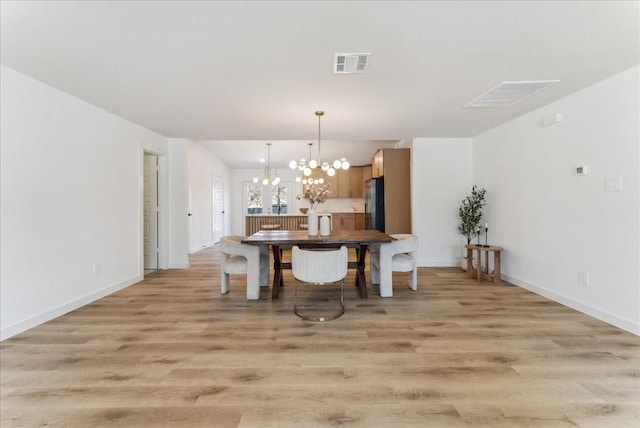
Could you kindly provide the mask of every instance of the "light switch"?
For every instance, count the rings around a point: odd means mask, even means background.
[[[615,177],[613,178],[605,178],[605,192],[621,192],[622,190],[622,178],[620,177]]]

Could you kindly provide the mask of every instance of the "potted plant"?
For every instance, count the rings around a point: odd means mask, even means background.
[[[470,194],[466,198],[462,200],[458,210],[458,213],[460,222],[458,228],[459,233],[465,237],[467,241],[467,244],[471,244],[472,239],[479,235],[479,225],[483,214],[481,209],[486,205],[485,200],[486,189],[480,188],[474,185]],[[465,271],[467,266],[466,255],[466,249],[465,251],[461,266]]]

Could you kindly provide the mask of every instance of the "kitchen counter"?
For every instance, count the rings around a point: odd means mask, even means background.
[[[260,230],[303,230],[299,225],[307,223],[307,215],[301,213],[293,214],[286,213],[288,214],[269,214],[245,215],[245,235],[251,235]]]
[[[289,213],[285,214],[254,214],[245,216],[245,235],[251,235],[260,230],[288,230],[292,231],[299,230],[307,230],[300,225],[307,225],[307,215],[300,213]],[[354,211],[338,212],[335,211],[331,212],[318,212],[318,216],[328,216],[331,218],[332,230],[360,230],[364,229],[364,213],[360,211]]]
[[[284,217],[296,217],[305,216],[307,215],[300,212],[296,213],[276,214],[247,214],[246,217],[258,217],[262,218],[271,217],[279,218]],[[331,215],[331,213],[319,213],[317,214],[327,215]]]

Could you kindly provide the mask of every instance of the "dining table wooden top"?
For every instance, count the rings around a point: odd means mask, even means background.
[[[349,230],[331,231],[331,235],[321,236],[323,235],[310,236],[307,231],[267,230],[261,230],[243,239],[241,243],[259,245],[276,245],[280,246],[287,245],[340,245],[353,246],[367,244],[390,242],[395,239],[391,236],[377,230]]]

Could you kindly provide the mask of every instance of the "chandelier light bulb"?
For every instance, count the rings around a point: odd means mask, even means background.
[[[254,183],[258,183],[259,180],[258,177],[254,177],[253,180]]]
[[[268,178],[264,178],[262,182],[264,184],[262,185],[266,185],[269,184],[269,180]]]
[[[317,159],[312,159],[312,149],[313,143],[308,142],[309,152],[309,156],[308,161],[302,157],[299,161],[291,160],[289,163],[289,167],[294,170],[297,169],[303,173],[295,178],[296,182],[302,182],[303,185],[312,186],[326,183],[325,178],[328,176],[332,177],[336,175],[336,171],[340,169],[347,169],[351,166],[344,157],[330,162],[322,161],[321,150],[321,118],[325,113],[322,111],[316,111],[315,114],[318,119]],[[280,180],[278,176],[272,181],[275,186]]]
[[[273,180],[272,184],[274,185],[277,185],[280,181],[280,177],[276,176],[277,177]]]

